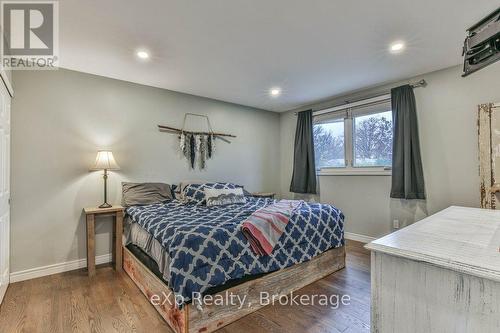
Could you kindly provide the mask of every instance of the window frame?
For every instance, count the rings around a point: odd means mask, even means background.
[[[371,176],[392,176],[392,167],[376,166],[354,166],[354,118],[357,116],[375,114],[385,112],[377,110],[372,112],[357,112],[351,108],[342,107],[344,108],[334,108],[325,110],[320,113],[313,115],[315,116],[332,113],[332,118],[343,118],[338,115],[344,113],[344,149],[345,167],[326,167],[318,169],[316,171],[317,176]],[[355,106],[360,106],[367,105],[374,102],[373,100],[376,99],[375,103],[390,103],[390,96],[385,95],[375,98],[357,102]]]

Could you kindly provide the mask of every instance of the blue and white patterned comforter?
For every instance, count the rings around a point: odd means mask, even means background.
[[[303,203],[300,208],[293,213],[285,231],[271,255],[261,257],[254,255],[247,240],[240,230],[241,223],[256,210],[277,201],[270,199],[249,197],[246,204],[237,204],[208,207],[204,205],[184,204],[176,200],[163,204],[129,207],[126,211],[130,218],[151,234],[166,250],[170,258],[170,272],[169,285],[176,295],[181,295],[185,302],[189,301],[195,292],[203,293],[211,287],[221,286],[228,281],[246,276],[275,271],[299,263],[307,261],[329,249],[344,245],[344,230],[343,223],[344,217],[340,210],[330,205],[311,203]]]

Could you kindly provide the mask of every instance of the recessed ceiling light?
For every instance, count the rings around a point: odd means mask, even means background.
[[[270,91],[271,96],[277,97],[278,96],[281,94],[281,89],[279,88],[272,88]]]
[[[138,50],[136,54],[137,56],[137,57],[144,60],[149,58],[149,53],[147,51],[141,50],[139,52]]]
[[[390,52],[393,53],[398,53],[403,51],[405,47],[405,46],[404,42],[398,41],[399,42],[395,42],[390,45]]]

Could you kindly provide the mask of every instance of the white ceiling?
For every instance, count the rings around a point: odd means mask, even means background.
[[[347,92],[379,83],[402,79],[461,63],[461,48],[466,29],[498,6],[498,0],[247,0],[147,0],[61,0],[60,5],[60,55],[61,67],[275,111],[284,111]],[[407,45],[405,52],[398,55],[389,54],[387,45],[396,40],[404,40]],[[149,49],[152,57],[149,62],[139,62],[134,54],[137,48]],[[282,96],[272,99],[267,91],[274,86],[282,88]]]

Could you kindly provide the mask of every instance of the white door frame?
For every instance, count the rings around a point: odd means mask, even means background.
[[[10,96],[11,97],[13,97],[14,93],[13,87],[9,78],[9,75],[4,70],[0,70],[0,77]]]
[[[0,75],[1,80],[0,87],[0,178],[0,304],[2,301],[10,281],[9,277],[10,273],[10,181],[10,129],[10,112],[11,98],[13,94],[12,86],[7,73],[1,70]]]

